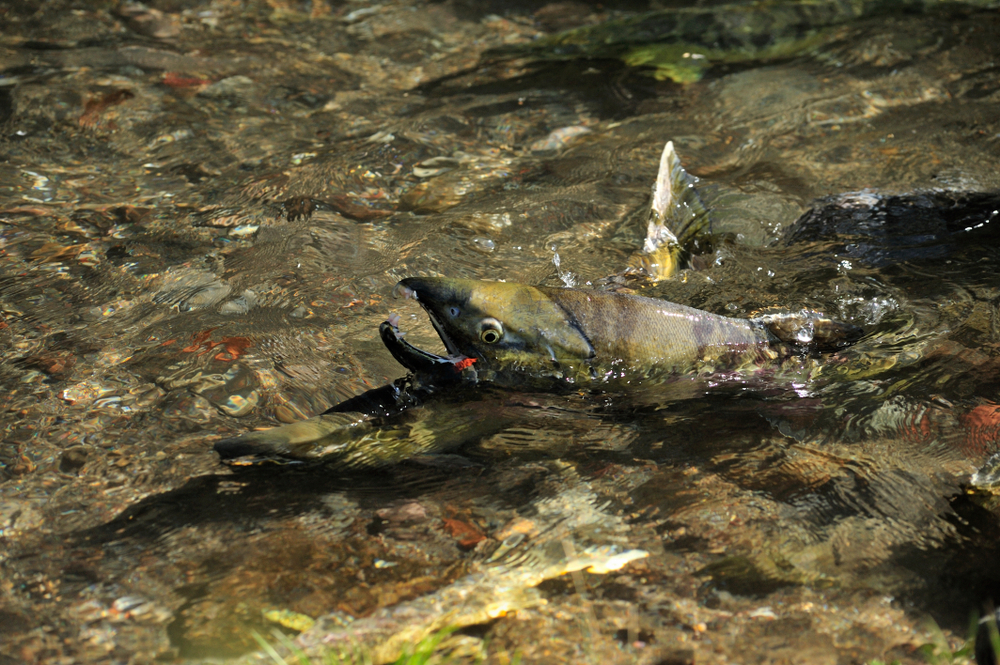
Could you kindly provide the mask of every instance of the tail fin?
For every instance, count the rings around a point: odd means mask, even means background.
[[[271,429],[246,433],[240,436],[215,442],[214,449],[223,460],[252,455],[261,456],[274,456],[293,459],[318,459],[342,450],[352,441],[371,428],[368,417],[358,413],[331,413]]]
[[[248,456],[258,456],[305,461],[320,461],[344,468],[373,468],[397,464],[420,455],[436,454],[454,449],[467,442],[490,435],[510,424],[511,418],[489,400],[465,401],[462,394],[457,400],[437,399],[422,408],[402,408],[382,416],[361,411],[329,411],[313,418],[267,430],[252,432],[217,442],[213,448],[225,460]],[[367,408],[371,405],[358,398],[353,398],[334,408]],[[359,397],[364,398],[381,388]]]
[[[642,250],[632,255],[629,261],[629,267],[634,270],[642,271],[654,282],[666,279],[673,275],[687,258],[698,238],[709,230],[710,222],[708,211],[695,187],[696,179],[685,171],[675,150],[672,141],[668,141],[661,156],[659,170],[653,193],[646,237]]]
[[[851,324],[832,319],[819,312],[806,309],[795,311],[776,309],[759,313],[751,319],[758,322],[780,341],[813,350],[824,351],[831,351],[851,345],[863,335],[863,330]]]

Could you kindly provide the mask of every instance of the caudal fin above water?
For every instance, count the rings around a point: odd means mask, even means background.
[[[641,271],[652,282],[664,281],[678,271],[697,243],[698,238],[709,231],[710,221],[708,211],[695,187],[696,179],[685,171],[671,141],[667,141],[661,156],[658,175],[653,192],[646,236],[642,249],[630,257],[629,268],[634,271]]]

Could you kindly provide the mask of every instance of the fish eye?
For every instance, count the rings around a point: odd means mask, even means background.
[[[489,318],[483,320],[480,325],[481,326],[480,339],[487,344],[494,344],[500,341],[503,336],[503,329],[501,323],[495,319]]]
[[[490,328],[489,328],[482,331],[480,336],[483,342],[488,344],[492,344],[498,342],[501,337],[500,331]]]

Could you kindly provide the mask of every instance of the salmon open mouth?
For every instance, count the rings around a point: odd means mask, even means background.
[[[406,333],[399,328],[400,316],[392,312],[380,327],[380,333],[383,343],[398,362],[411,371],[421,373],[440,373],[444,367],[457,376],[477,361],[460,353],[432,312],[422,305],[438,335],[448,351],[449,356],[441,356],[414,346],[404,339]],[[393,288],[393,297],[401,297],[419,301],[416,291],[400,283]]]

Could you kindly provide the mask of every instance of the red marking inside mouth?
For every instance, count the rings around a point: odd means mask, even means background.
[[[476,362],[477,358],[467,358],[454,362],[454,367],[456,372],[460,372],[469,367]]]

